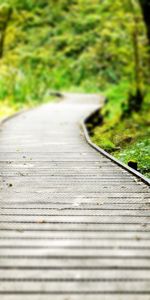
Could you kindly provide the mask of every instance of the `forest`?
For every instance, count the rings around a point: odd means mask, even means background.
[[[53,100],[51,96],[51,91],[66,91],[90,93],[103,93],[106,98],[106,102],[101,112],[103,116],[103,124],[97,126],[91,130],[92,139],[95,143],[125,163],[134,162],[140,172],[149,177],[150,173],[150,159],[149,155],[150,145],[150,113],[149,106],[150,90],[149,86],[150,76],[150,0],[52,0],[0,0],[0,117],[3,117],[23,108],[30,107]]]

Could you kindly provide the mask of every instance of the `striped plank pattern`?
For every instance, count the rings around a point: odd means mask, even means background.
[[[59,103],[45,105],[17,116],[4,124],[0,132],[0,233],[0,300],[7,300],[99,300],[122,300],[126,299],[133,300],[150,300],[150,202],[148,186],[94,150],[86,142],[80,124],[80,120],[99,106],[100,98],[94,95],[66,95],[66,100]]]

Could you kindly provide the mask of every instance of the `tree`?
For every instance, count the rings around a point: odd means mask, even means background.
[[[143,19],[145,24],[147,35],[148,47],[147,51],[148,57],[148,84],[150,84],[149,76],[150,70],[150,0],[139,0],[139,1],[141,8],[143,16]]]
[[[7,6],[2,6],[0,10],[0,59],[3,58],[4,47],[6,32],[9,22],[11,18],[12,12],[12,8],[6,5]]]
[[[135,1],[133,0],[129,0],[129,7],[131,12],[132,12],[134,24],[132,34],[133,47],[134,59],[134,64],[135,66],[134,71],[135,77],[134,75],[135,81],[135,89],[134,93],[133,91],[129,94],[128,103],[128,107],[126,111],[125,109],[125,115],[128,114],[132,113],[134,111],[140,111],[144,96],[142,92],[141,85],[141,60],[139,48],[139,36],[138,27],[139,19],[137,15],[136,14],[136,10]]]
[[[148,43],[150,47],[150,0],[139,0],[140,5],[142,10],[143,18],[146,26],[147,32]]]

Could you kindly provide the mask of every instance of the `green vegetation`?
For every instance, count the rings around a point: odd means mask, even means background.
[[[113,153],[125,161],[132,158],[138,160],[141,154],[143,162],[142,149],[139,156],[139,147],[147,142],[147,127],[148,113],[147,108],[148,96],[143,101],[144,95],[148,95],[149,71],[149,52],[147,48],[147,41],[149,41],[149,0],[104,0],[8,0],[0,0],[0,108],[0,117],[4,116],[24,107],[32,106],[51,100],[51,90],[65,90],[88,92],[104,92],[110,100],[103,111],[104,119],[104,126],[95,129],[93,140],[110,152],[115,148],[117,152]],[[140,170],[145,170],[146,158],[145,162],[139,163]],[[119,140],[120,131],[124,133],[123,142]],[[135,156],[130,156],[131,151],[135,151]],[[125,150],[119,152],[118,147]],[[134,126],[128,128],[130,123]]]
[[[50,90],[79,90],[87,92],[94,92],[103,90],[110,84],[116,84],[123,80],[126,80],[134,85],[134,62],[133,33],[135,25],[132,12],[127,0],[123,2],[120,0],[113,1],[109,0],[102,1],[98,0],[35,0],[0,0],[0,26],[2,34],[0,41],[0,99],[1,103],[17,108],[26,105],[36,104],[49,99]],[[146,38],[146,31],[143,22],[139,6],[137,4],[136,11],[138,18],[139,46],[142,54],[140,64],[146,74],[146,52],[145,48]]]
[[[137,163],[139,171],[146,176],[150,177],[150,115],[149,102],[150,96],[149,92],[145,98],[140,112],[133,112],[132,114],[125,117],[122,116],[122,109],[127,103],[128,93],[129,87],[127,82],[124,82],[117,86],[110,87],[106,93],[106,95],[109,100],[108,102],[102,110],[103,120],[103,126],[97,126],[92,133],[93,137],[92,138],[93,142],[123,162],[127,164],[131,161]]]

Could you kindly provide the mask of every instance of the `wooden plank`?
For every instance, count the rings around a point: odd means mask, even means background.
[[[113,241],[113,240],[118,241],[132,242],[137,241],[138,243],[142,242],[149,242],[150,238],[150,231],[142,231],[144,230],[139,231],[134,230],[134,227],[131,228],[126,226],[126,230],[120,231],[122,230],[115,231],[110,229],[110,230],[106,227],[101,229],[95,228],[92,224],[89,228],[86,224],[84,227],[79,226],[73,229],[71,228],[65,227],[61,225],[61,229],[57,224],[57,227],[51,227],[46,231],[41,230],[33,231],[22,231],[4,230],[0,232],[0,245],[3,240],[8,240],[14,243],[18,240],[22,241],[23,240],[29,241],[42,240],[41,243],[47,240],[63,240],[67,239],[76,241],[81,240],[84,242],[87,240],[90,244],[95,241],[101,243],[106,240]]]
[[[125,257],[122,259],[121,257],[111,258],[113,257],[104,258],[106,257],[98,258],[90,258],[86,259],[76,258],[68,258],[64,257],[52,258],[47,259],[45,256],[41,259],[34,257],[30,259],[22,257],[13,258],[9,257],[0,257],[0,270],[7,269],[11,270],[20,269],[25,270],[23,269],[30,270],[35,269],[39,270],[42,269],[57,270],[61,271],[62,269],[65,270],[73,269],[74,270],[102,270],[116,269],[131,270],[150,270],[150,259],[143,257],[143,258],[129,257]]]
[[[144,223],[115,223],[115,224],[111,222],[107,223],[94,222],[88,223],[90,222],[77,222],[79,223],[71,222],[61,222],[45,223],[41,222],[41,221],[37,223],[32,223],[32,227],[30,223],[11,223],[7,221],[5,222],[7,223],[0,223],[0,231],[17,231],[22,233],[26,231],[32,232],[39,231],[44,233],[46,231],[59,231],[59,237],[60,235],[60,231],[62,230],[66,230],[70,231],[75,230],[86,230],[84,229],[96,231],[113,232],[115,231],[120,232],[126,231],[124,232],[131,232],[129,231],[135,232],[135,234],[139,232],[150,232],[150,224]],[[39,220],[43,220],[43,217],[42,219]]]
[[[48,281],[50,282],[55,281],[71,281],[69,282],[78,281],[96,282],[113,281],[143,281],[148,282],[148,280],[150,284],[150,271],[148,270],[125,270],[121,269],[117,270],[110,270],[112,269],[106,270],[84,270],[80,269],[70,270],[65,269],[59,270],[52,270],[44,269],[29,270],[23,269],[25,270],[20,270],[16,269],[16,270],[11,269],[11,273],[10,270],[3,270],[3,272],[0,272],[0,285],[2,281],[3,282],[8,281],[13,282],[11,281],[17,282],[17,281],[21,282],[26,281]]]
[[[29,259],[32,259],[32,257],[38,257],[39,259],[48,258],[46,259],[53,258],[61,257],[64,258],[72,258],[72,259],[81,257],[81,259],[96,258],[107,258],[111,257],[114,258],[118,257],[127,258],[144,258],[150,259],[150,250],[148,249],[142,249],[138,248],[132,249],[133,248],[122,249],[116,248],[118,247],[110,249],[89,249],[91,248],[85,249],[66,249],[62,248],[52,249],[34,249],[30,248],[16,249],[3,249],[3,247],[0,251],[0,256],[1,258],[6,257],[12,257],[16,258],[23,257],[29,257]]]
[[[120,294],[124,293],[129,294],[127,293],[138,294],[146,294],[150,293],[150,286],[149,281],[126,281],[122,282],[116,281],[112,282],[106,281],[99,282],[79,281],[76,280],[75,282],[61,281],[47,282],[43,280],[37,282],[31,280],[27,282],[17,281],[19,282],[12,282],[8,281],[4,282],[0,282],[0,291],[3,293],[18,293],[16,292],[36,294],[40,292],[42,294],[47,293],[52,295],[55,294],[66,294],[64,293],[73,294],[79,295],[92,293],[94,298],[94,294],[104,294],[106,290],[109,294],[113,293]]]
[[[117,294],[113,294],[105,295],[107,294],[91,295],[86,294],[78,295],[70,295],[70,293],[68,298],[68,294],[58,295],[54,295],[47,294],[49,295],[44,295],[41,293],[35,295],[33,294],[17,294],[13,295],[9,294],[3,295],[5,294],[1,294],[1,299],[4,300],[20,300],[20,296],[22,300],[31,300],[31,296],[32,298],[32,300],[49,300],[51,296],[53,300],[95,300],[99,300],[100,298],[100,297],[104,300],[117,300],[115,299],[122,300],[126,300],[128,296],[128,300],[149,300],[149,295],[144,294],[146,295],[131,294],[128,293],[128,295],[123,294],[119,295]]]

